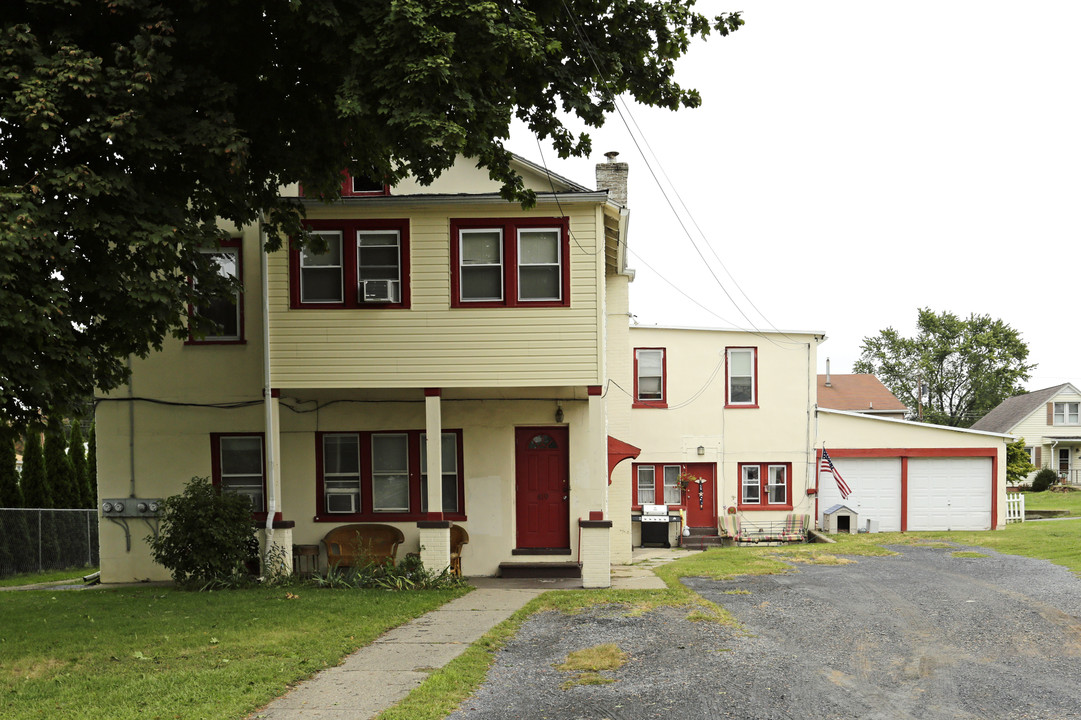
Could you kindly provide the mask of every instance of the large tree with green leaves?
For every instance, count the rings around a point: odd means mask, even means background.
[[[861,358],[854,364],[854,372],[875,374],[914,413],[919,407],[923,421],[967,428],[1008,397],[1025,392],[1022,383],[1036,365],[1027,363],[1028,349],[1019,332],[1002,321],[986,315],[972,314],[966,319],[947,312],[937,313],[925,308],[919,310],[916,336],[906,338],[891,327],[863,339]]]
[[[68,411],[64,404],[94,387],[113,389],[126,378],[125,357],[144,356],[168,335],[188,333],[187,306],[201,307],[233,290],[206,252],[223,238],[219,218],[243,225],[265,216],[269,249],[280,247],[282,237],[301,237],[302,206],[278,195],[280,186],[302,181],[307,194],[337,197],[341,169],[393,184],[408,174],[428,183],[462,155],[473,158],[502,184],[504,197],[528,204],[532,201],[504,146],[513,117],[522,120],[539,138],[550,138],[562,157],[590,152],[589,136],[569,130],[563,119],[575,115],[590,126],[600,126],[622,92],[643,103],[674,109],[699,105],[699,94],[674,82],[674,64],[695,37],[729,33],[743,24],[738,14],[728,12],[711,19],[693,11],[694,0],[520,0],[515,3],[449,0],[307,0],[300,2],[224,0],[164,3],[154,0],[0,2],[0,338],[0,417],[32,419],[38,410]],[[207,331],[212,321],[195,318],[195,332]]]

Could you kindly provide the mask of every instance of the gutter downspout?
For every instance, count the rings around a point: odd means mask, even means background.
[[[269,332],[269,286],[268,257],[264,224],[264,213],[260,211],[258,221],[259,246],[261,263],[262,329],[262,343],[264,372],[265,448],[267,471],[267,516],[265,526],[266,539],[263,562],[264,570],[268,571],[273,546],[274,522],[277,512],[278,499],[276,493],[275,480],[277,476],[275,445],[277,439],[273,431],[273,401],[271,389],[271,374]]]
[[[128,405],[129,427],[129,455],[130,477],[129,498],[136,498],[135,481],[135,443],[134,436],[135,432],[133,380],[132,365],[131,354],[127,358],[128,380]]]

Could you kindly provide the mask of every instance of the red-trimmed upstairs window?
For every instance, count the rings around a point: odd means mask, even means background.
[[[635,348],[634,369],[635,375],[633,408],[667,408],[666,381],[666,353],[664,348]]]
[[[390,195],[390,190],[389,185],[377,180],[372,180],[366,177],[356,176],[351,175],[348,171],[343,171],[343,181],[341,192],[341,197],[382,196]]]
[[[313,234],[326,246],[321,251],[310,245],[304,249],[293,248],[290,253],[291,307],[299,309],[387,308],[400,309],[410,308],[409,221],[405,219],[383,220],[311,220],[306,223]]]
[[[566,307],[570,306],[569,223],[566,218],[521,218],[517,219],[451,219],[452,307]]]

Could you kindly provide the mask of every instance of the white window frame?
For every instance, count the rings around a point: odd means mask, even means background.
[[[519,302],[562,302],[562,269],[563,265],[562,248],[562,229],[558,227],[529,227],[517,229],[517,253],[518,261],[516,270],[517,274],[517,293]],[[555,268],[557,292],[555,296],[543,297],[532,297],[526,298],[522,296],[522,268],[536,267]],[[537,233],[550,233],[555,232],[556,261],[552,263],[522,263],[522,234]]]
[[[460,228],[458,242],[458,258],[459,262],[458,273],[459,286],[458,290],[459,302],[464,303],[479,302],[477,303],[502,302],[506,294],[505,283],[506,259],[504,255],[504,230],[500,228]],[[471,263],[467,265],[465,261],[464,241],[466,234],[490,234],[497,233],[499,238],[497,245],[499,252],[499,263]],[[466,298],[464,293],[466,285],[466,268],[491,268],[498,267],[499,285],[500,291],[498,297],[474,297]]]
[[[637,483],[638,501],[639,505],[656,504],[656,479],[655,466],[651,465],[639,465],[637,469],[637,475],[636,479]],[[643,489],[647,489],[649,494],[649,498],[647,501],[643,496]],[[648,473],[648,482],[645,478]]]
[[[741,504],[750,505],[762,505],[761,465],[755,464],[748,464],[743,466],[741,476]],[[756,492],[756,496],[753,500],[748,498],[747,491],[752,486]],[[755,476],[752,482],[748,471],[753,470]]]
[[[264,483],[266,478],[265,469],[265,446],[263,436],[256,434],[249,435],[222,435],[218,437],[219,465],[219,480],[222,491],[241,494],[253,499],[252,512],[264,512],[266,504]],[[226,445],[234,441],[258,439],[259,443],[260,471],[255,482],[236,483],[230,479],[235,478],[256,478],[251,473],[235,474],[227,474],[225,461]]]
[[[663,468],[663,490],[664,504],[669,505],[677,505],[682,504],[682,493],[679,484],[679,476],[681,472],[681,466],[677,465],[665,465]]]
[[[1081,403],[1077,402],[1055,402],[1053,409],[1053,425],[1076,425],[1081,424]]]
[[[202,341],[216,342],[238,341],[242,339],[242,316],[241,312],[242,294],[239,289],[234,292],[234,306],[236,329],[236,333],[231,335],[217,335],[209,334],[204,337]],[[241,271],[241,246],[224,246],[217,249],[201,249],[201,253],[214,256],[225,255],[232,255],[236,273],[227,275],[239,280],[239,275]],[[219,274],[226,275],[222,271],[222,265],[218,263]]]
[[[458,433],[444,432],[441,436],[441,443],[451,438],[454,449],[454,457],[449,470],[446,462],[443,462],[442,473],[442,513],[459,513],[461,505],[458,495],[458,460],[461,450],[458,444]],[[427,489],[427,433],[420,433],[420,464],[421,512],[428,512]],[[447,483],[453,478],[454,505],[448,508],[447,497]]]
[[[752,406],[757,404],[756,377],[757,370],[756,365],[756,348],[729,348],[726,352],[727,405],[741,405]],[[736,378],[750,378],[750,400],[735,400],[733,391],[732,382]],[[750,356],[750,375],[735,375],[732,371],[732,361],[734,355],[745,353]]]
[[[370,441],[371,465],[372,502],[373,506],[372,511],[376,513],[410,513],[409,440],[408,433],[372,433]],[[403,468],[392,471],[376,471],[376,439],[389,437],[400,437],[405,439],[405,464]],[[377,503],[377,492],[376,487],[377,479],[382,478],[386,479],[397,476],[401,476],[406,488],[405,499],[405,505],[401,507],[380,507]]]
[[[643,403],[666,403],[665,392],[665,374],[666,366],[665,349],[647,348],[635,349],[636,361],[636,394],[635,401]],[[642,357],[646,354],[658,354],[660,370],[657,375],[645,375],[642,371]],[[642,378],[654,378],[658,380],[659,389],[656,397],[644,397],[642,390]]]
[[[788,488],[787,465],[771,464],[767,466],[767,479],[765,497],[765,504],[770,505],[788,505],[787,488]],[[774,489],[779,487],[781,490],[782,498],[779,500],[772,499],[771,495]],[[775,482],[774,475],[775,470],[780,470],[780,482]]]
[[[372,229],[370,230],[357,230],[355,239],[356,247],[356,271],[358,299],[359,306],[365,304],[364,293],[364,280],[387,280],[393,282],[395,290],[393,298],[388,302],[401,303],[402,267],[402,253],[401,232],[396,229]],[[397,258],[394,278],[364,278],[362,270],[365,266],[362,263],[362,256],[365,248],[377,248],[395,247]],[[393,245],[361,246],[361,239],[365,236],[388,236],[393,234],[395,241]],[[389,268],[389,265],[367,265],[370,269],[379,268]]]
[[[323,469],[323,493],[324,511],[329,514],[356,514],[362,512],[362,491],[360,447],[360,438],[358,433],[327,433],[322,435]],[[355,439],[357,454],[357,473],[332,473],[327,471],[326,452],[327,438],[349,437]],[[331,510],[329,498],[334,495],[354,495],[356,504],[352,510]],[[355,480],[355,488],[350,488],[350,492],[343,492],[344,487],[329,488],[328,482],[342,483]]]
[[[313,236],[317,235],[337,238],[339,251],[339,265],[329,265],[305,266],[305,254],[303,250],[299,253],[300,302],[304,304],[342,304],[345,300],[344,288],[345,272],[345,250],[343,233],[339,230],[316,230],[309,233]],[[305,293],[305,269],[313,270],[317,269],[325,270],[337,267],[339,278],[339,290],[338,299],[329,299],[315,300],[307,299]]]

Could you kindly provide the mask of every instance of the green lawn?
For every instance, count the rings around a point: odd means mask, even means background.
[[[32,573],[16,575],[0,578],[0,587],[11,587],[58,581],[69,580],[75,583],[82,583],[82,577],[98,571],[98,567],[82,567],[36,573]]]
[[[1068,510],[1071,516],[1081,517],[1081,491],[1063,492],[1056,492],[1046,491],[1041,493],[1025,492],[1025,499],[1026,509],[1037,510]]]
[[[192,593],[160,588],[102,589],[75,591],[17,591],[0,593],[0,718],[128,719],[240,718],[285,692],[289,684],[331,665],[388,630],[467,592],[463,590],[406,592],[335,590],[296,587]]]

